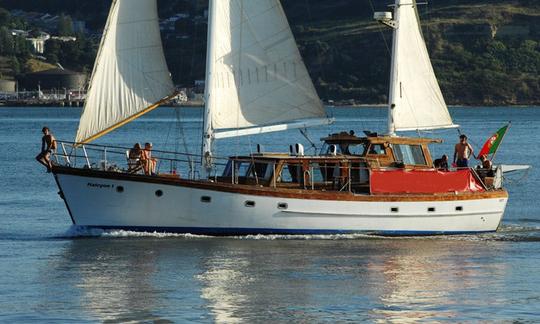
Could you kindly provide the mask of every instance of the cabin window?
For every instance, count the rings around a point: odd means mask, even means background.
[[[316,183],[328,181],[332,181],[336,175],[336,170],[339,171],[338,164],[336,163],[314,163],[311,167],[313,168],[312,181]]]
[[[393,146],[396,161],[400,161],[407,165],[427,165],[426,160],[421,145],[395,145]]]
[[[280,176],[278,178],[278,182],[287,183],[298,183],[302,176],[301,171],[302,173],[302,166],[298,165],[284,164],[282,168]]]
[[[246,161],[242,162],[236,162],[235,165],[236,170],[235,171],[235,175],[239,177],[243,177],[248,176],[248,172],[250,171],[250,167],[251,163],[249,162],[244,162]]]
[[[234,173],[235,177],[242,177],[253,178],[257,177],[259,179],[269,180],[271,178],[273,171],[273,163],[269,163],[257,162],[253,163],[249,161],[234,161]],[[226,166],[223,172],[223,177],[231,177],[233,168],[232,169],[233,162],[229,161]]]
[[[222,176],[225,177],[231,177],[232,175],[232,162],[233,161],[229,160],[226,165],[223,171]]]
[[[353,185],[356,184],[364,184],[369,182],[369,170],[366,162],[353,162],[351,166],[351,174]]]
[[[278,204],[278,209],[286,209],[288,208],[288,204],[286,203],[281,202],[279,203]]]
[[[245,207],[255,207],[255,202],[250,200],[246,201],[245,202]]]
[[[372,144],[369,149],[369,154],[380,155],[384,155],[386,154],[384,145],[382,144]]]
[[[253,178],[257,177],[259,179],[269,180],[271,178],[273,171],[273,163],[255,162],[250,165],[249,174],[248,172],[248,177]]]

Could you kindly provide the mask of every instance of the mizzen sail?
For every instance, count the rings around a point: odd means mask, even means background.
[[[416,0],[396,0],[395,19],[392,66],[390,90],[390,97],[389,132],[413,130],[422,130],[454,127],[453,123],[433,69],[422,33],[418,16]]]
[[[80,143],[87,143],[103,135],[158,106],[160,102],[174,93],[174,87],[166,63],[161,42],[156,0],[114,0],[109,15],[94,68],[90,85],[76,137],[76,141]]]
[[[243,128],[315,117],[320,118],[325,117],[324,108],[316,92],[298,49],[286,17],[279,0],[216,0],[211,3],[209,42],[207,84],[207,107],[212,129]]]

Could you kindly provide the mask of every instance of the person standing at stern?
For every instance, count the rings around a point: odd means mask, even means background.
[[[459,168],[467,168],[469,159],[472,156],[474,156],[474,150],[472,146],[468,143],[468,139],[466,135],[463,134],[459,136],[460,140],[455,146],[453,161],[455,165]]]

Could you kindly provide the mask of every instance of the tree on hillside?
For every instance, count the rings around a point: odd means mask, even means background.
[[[74,34],[73,29],[73,22],[70,16],[68,15],[61,14],[59,17],[57,30],[58,28],[58,34],[61,36],[71,36]]]
[[[3,8],[0,8],[0,26],[8,26],[11,20],[11,16],[9,12]]]
[[[10,56],[14,54],[14,41],[10,31],[5,27],[0,27],[0,55]]]

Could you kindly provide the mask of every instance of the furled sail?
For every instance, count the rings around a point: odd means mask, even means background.
[[[212,129],[242,128],[314,117],[326,117],[324,108],[316,92],[298,49],[286,17],[279,0],[213,0],[211,6],[207,77],[207,107]]]
[[[99,137],[156,107],[165,99],[174,93],[174,87],[166,63],[161,42],[156,0],[114,0],[109,15],[94,68],[90,85],[76,138],[78,143],[87,143]]]
[[[390,89],[390,112],[389,117],[390,133],[397,131],[433,129],[455,127],[453,123],[433,69],[422,33],[418,16],[416,0],[396,0],[395,18],[396,23],[394,35],[392,71]]]

